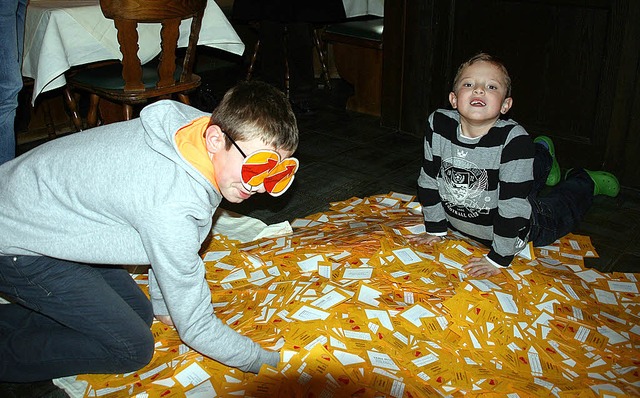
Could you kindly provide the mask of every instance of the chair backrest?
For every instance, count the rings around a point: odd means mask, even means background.
[[[118,40],[122,54],[123,76],[125,83],[124,92],[144,91],[141,62],[138,56],[138,42],[137,23],[161,23],[161,54],[158,69],[159,79],[155,88],[160,89],[175,85],[174,75],[176,67],[176,51],[179,35],[179,27],[182,20],[192,18],[189,40],[179,82],[186,82],[190,80],[193,68],[196,48],[205,7],[208,0],[100,0],[101,9],[106,18],[113,19],[118,33]]]

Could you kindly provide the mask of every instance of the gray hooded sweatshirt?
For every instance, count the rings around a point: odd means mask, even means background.
[[[39,255],[92,264],[150,264],[149,289],[155,315],[170,315],[183,341],[197,351],[226,365],[256,373],[263,363],[278,364],[278,353],[265,350],[250,339],[237,333],[214,315],[203,262],[198,253],[212,226],[212,216],[222,198],[214,186],[179,153],[174,140],[175,133],[184,125],[207,114],[186,105],[172,101],[160,101],[144,108],[139,119],[107,125],[54,140],[0,166],[0,255]]]

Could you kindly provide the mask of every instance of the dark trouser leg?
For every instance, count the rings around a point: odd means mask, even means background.
[[[275,21],[263,20],[260,24],[259,36],[261,43],[260,58],[261,56],[261,76],[264,81],[283,91],[285,88],[285,67],[284,24]]]
[[[546,185],[546,180],[551,169],[553,160],[547,148],[541,144],[537,143],[534,144],[535,148],[534,163],[533,167],[534,181],[533,187],[529,198],[535,198],[538,194]]]
[[[44,257],[18,256],[0,256],[0,291],[16,303],[0,305],[0,381],[28,382],[84,373],[124,373],[139,369],[150,361],[154,350],[154,341],[150,329],[153,316],[149,301],[130,276],[126,270],[118,267],[97,267]]]
[[[532,207],[532,222],[530,239],[535,246],[544,246],[549,244],[571,232],[579,223],[593,203],[593,195],[594,185],[593,181],[583,169],[575,169],[568,178],[552,188],[548,194],[540,198],[536,195],[528,197]]]
[[[290,73],[290,96],[293,102],[309,101],[316,86],[313,65],[313,45],[311,29],[311,24],[307,23],[289,23],[287,26],[287,57]]]

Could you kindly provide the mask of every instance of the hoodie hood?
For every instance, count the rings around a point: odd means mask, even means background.
[[[192,178],[200,183],[207,191],[212,202],[216,204],[219,200],[220,195],[215,188],[212,182],[200,173],[183,155],[178,148],[176,141],[176,133],[183,127],[196,119],[211,115],[195,108],[175,101],[167,100],[162,100],[145,107],[140,114],[140,120],[144,129],[144,138],[146,143],[155,151],[176,163],[180,167],[186,171]]]

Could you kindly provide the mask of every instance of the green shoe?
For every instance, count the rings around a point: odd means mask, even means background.
[[[547,186],[555,186],[560,182],[561,178],[561,173],[560,168],[555,155],[555,148],[553,142],[549,137],[543,135],[535,138],[533,142],[536,143],[541,142],[545,143],[552,158],[552,166],[547,178],[546,183]]]
[[[616,197],[619,193],[620,189],[620,185],[618,179],[612,174],[608,172],[604,171],[595,171],[585,170],[589,175],[594,182],[594,195],[605,195],[611,197]]]
[[[603,195],[611,197],[616,197],[619,193],[620,189],[620,185],[618,179],[612,174],[608,172],[604,171],[593,171],[584,169],[593,181],[594,183],[594,188],[593,195]],[[565,175],[565,178],[570,175],[573,169],[569,169]]]

